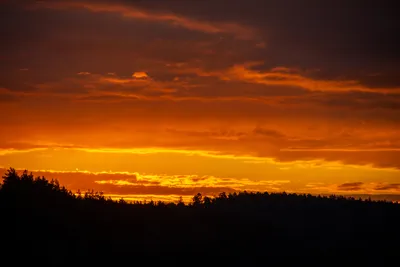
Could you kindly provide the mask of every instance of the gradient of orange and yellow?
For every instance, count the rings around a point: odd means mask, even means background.
[[[333,3],[315,4],[318,15],[301,5],[288,9],[284,2],[252,0],[246,5],[225,5],[222,0],[208,1],[55,1],[1,1],[0,28],[5,40],[0,43],[0,165],[2,173],[9,167],[32,170],[36,175],[57,178],[71,190],[96,189],[114,197],[123,196],[128,199],[176,199],[180,196],[187,198],[198,192],[210,195],[238,190],[283,191],[320,194],[368,194],[400,200],[400,85],[399,60],[395,37],[388,28],[393,27],[391,12],[375,7],[353,10],[350,6],[344,14],[337,10]],[[333,18],[340,16],[346,19],[321,21],[319,15]],[[358,15],[361,11],[364,20],[360,26]],[[378,33],[381,39],[378,44],[375,39]],[[384,15],[385,21],[376,19]]]

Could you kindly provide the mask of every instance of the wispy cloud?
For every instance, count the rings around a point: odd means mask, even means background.
[[[340,185],[339,184],[337,188],[340,190],[347,191],[358,191],[362,189],[362,186],[365,184],[362,182],[354,182],[350,183],[345,183]]]
[[[37,2],[35,6],[37,8],[41,7],[59,9],[76,8],[80,8],[88,10],[92,12],[99,13],[103,12],[120,14],[122,17],[162,23],[167,23],[172,26],[177,26],[190,30],[213,34],[224,34],[224,33],[233,35],[241,39],[250,39],[255,38],[256,34],[255,30],[249,27],[243,26],[233,22],[211,22],[193,19],[185,16],[172,13],[153,12],[134,7],[133,5],[123,5],[119,3],[110,3],[108,4],[84,1],[49,1],[47,2]]]
[[[381,183],[379,184],[373,189],[381,191],[388,190],[400,191],[400,183]]]
[[[365,86],[356,80],[329,80],[313,79],[302,74],[295,70],[285,67],[276,67],[269,70],[255,70],[252,68],[262,65],[264,62],[248,62],[244,64],[237,64],[225,70],[211,71],[202,70],[201,68],[176,68],[174,71],[181,74],[190,73],[195,74],[201,77],[216,77],[224,81],[238,81],[256,84],[261,84],[267,86],[287,86],[303,88],[305,90],[313,92],[333,92],[340,93],[357,91],[362,92],[386,94],[400,94],[400,88],[374,88]]]
[[[80,72],[76,74],[80,75],[90,75],[90,73],[88,72]]]

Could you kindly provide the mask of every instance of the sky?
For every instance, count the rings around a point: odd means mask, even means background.
[[[58,180],[72,191],[94,189],[116,198],[174,200],[181,196],[187,200],[197,192],[211,196],[221,192],[256,191],[387,196],[400,201],[400,42],[396,35],[400,27],[395,1],[290,0],[211,0],[195,1],[173,0],[84,0],[54,1],[4,0],[0,2],[0,167],[2,173],[11,167]]]

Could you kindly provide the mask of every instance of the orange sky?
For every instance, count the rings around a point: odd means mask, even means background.
[[[249,0],[246,6],[233,4],[227,7],[221,0],[209,1],[59,1],[0,1],[0,27],[4,40],[0,45],[0,166],[2,173],[7,168],[28,169],[38,175],[55,178],[72,190],[96,189],[114,197],[123,196],[128,199],[176,199],[180,196],[188,198],[198,192],[210,195],[238,190],[285,191],[317,194],[321,193],[391,195],[400,199],[400,82],[398,47],[390,27],[394,27],[387,9],[350,7],[341,13],[330,2],[323,5],[314,3],[316,12],[295,4],[289,6],[273,1]]]

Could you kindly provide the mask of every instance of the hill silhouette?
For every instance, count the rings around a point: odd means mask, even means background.
[[[245,192],[228,194],[222,193],[217,197],[210,198],[197,193],[191,203],[138,202],[128,203],[123,200],[114,201],[98,192],[91,191],[74,194],[55,180],[50,181],[43,177],[35,177],[26,171],[20,175],[12,168],[4,176],[0,190],[1,262],[18,266],[24,264],[44,266],[163,266],[183,265],[269,266],[315,264],[323,266],[340,265],[349,266],[392,266],[399,252],[400,222],[400,205],[389,202],[356,199],[333,195],[329,197],[280,193]]]

